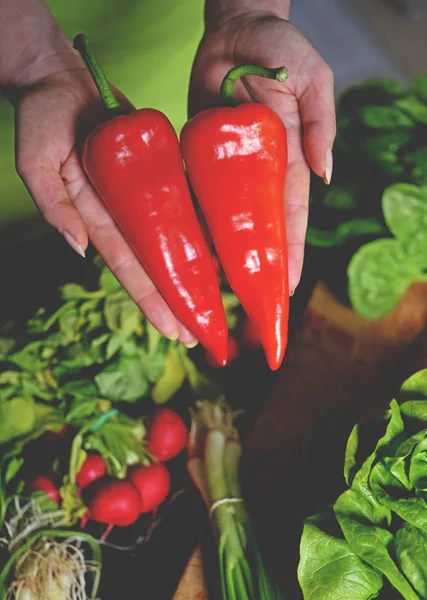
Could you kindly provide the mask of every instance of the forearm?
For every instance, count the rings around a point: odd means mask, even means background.
[[[79,63],[71,43],[65,34],[60,28],[43,0],[0,0],[0,88],[6,90],[20,86],[26,86],[52,73]]]
[[[216,23],[250,12],[261,12],[273,14],[287,20],[289,15],[291,0],[206,0],[205,5],[205,19],[207,27],[212,23]]]

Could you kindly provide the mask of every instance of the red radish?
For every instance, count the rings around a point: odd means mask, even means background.
[[[89,454],[82,465],[76,477],[76,483],[80,488],[84,488],[98,479],[107,475],[108,471],[106,463],[102,456],[98,454]]]
[[[248,317],[244,317],[241,332],[241,339],[244,345],[249,346],[255,347],[261,345],[261,343],[258,331],[254,324],[250,321]]]
[[[132,482],[139,492],[141,499],[141,513],[146,513],[151,511],[158,507],[166,498],[170,490],[170,475],[168,470],[163,464],[158,462],[148,466],[138,465],[131,468],[128,473],[128,479]]]
[[[153,413],[148,425],[147,438],[147,450],[160,461],[167,461],[174,458],[183,451],[187,444],[188,438],[188,430],[184,422],[176,412],[170,409],[162,408]]]
[[[90,518],[104,524],[120,526],[127,526],[132,524],[139,518],[141,502],[139,492],[133,484],[127,481],[117,480],[99,480],[95,483],[95,487],[86,503],[89,510]]]
[[[60,502],[60,493],[58,489],[53,481],[49,476],[41,475],[36,475],[30,482],[28,488],[30,493],[41,491],[45,493],[51,500],[57,504],[61,503]]]
[[[238,352],[238,344],[235,338],[229,335],[228,342],[228,357],[227,366],[237,358]],[[213,368],[221,368],[221,366],[209,352],[205,352],[205,359],[209,366]]]

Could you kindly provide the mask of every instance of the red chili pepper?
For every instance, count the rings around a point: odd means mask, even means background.
[[[247,103],[236,107],[233,91],[234,82],[243,75],[253,74],[281,81],[287,80],[287,69],[269,69],[246,64],[231,70],[222,82],[221,95],[224,106],[210,109],[198,114],[185,125],[181,133],[181,146],[190,181],[206,219],[214,245],[230,285],[259,332],[269,365],[274,371],[281,365],[287,342],[289,302],[287,245],[285,222],[284,195],[287,166],[287,136],[286,129],[279,117],[268,106],[258,103]]]
[[[95,128],[86,140],[83,153],[83,166],[94,187],[152,280],[176,316],[219,361],[223,365],[227,363],[227,326],[218,283],[208,248],[199,225],[186,178],[178,139],[171,123],[163,113],[153,109],[124,111],[116,100],[102,71],[89,49],[86,36],[78,35],[74,41],[74,46],[81,54],[97,86],[106,107],[113,117]]]

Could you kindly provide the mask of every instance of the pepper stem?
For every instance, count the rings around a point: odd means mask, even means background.
[[[269,68],[257,65],[240,65],[231,69],[224,78],[221,87],[220,93],[222,104],[225,106],[234,106],[238,103],[233,94],[234,84],[240,78],[246,75],[254,75],[283,82],[287,80],[289,76],[287,67]]]
[[[73,46],[81,55],[85,64],[89,71],[99,92],[105,107],[107,110],[115,115],[129,113],[129,110],[123,109],[115,97],[106,77],[102,69],[89,48],[89,42],[87,36],[84,34],[78,34],[74,39]]]

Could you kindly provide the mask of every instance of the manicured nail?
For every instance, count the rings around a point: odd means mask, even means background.
[[[295,291],[295,289],[293,290],[289,293],[289,297],[292,297],[294,295]]]
[[[185,344],[186,347],[190,349],[194,348],[199,343],[198,340],[195,340],[189,343]]]
[[[81,256],[85,258],[85,252],[80,244],[78,244],[74,238],[67,232],[63,233],[65,239],[72,248]]]
[[[328,149],[326,153],[326,161],[325,168],[324,183],[328,185],[330,184],[332,174],[333,164],[333,157],[331,149]]]
[[[179,333],[177,329],[173,334],[164,335],[170,340],[173,341],[179,338]]]

